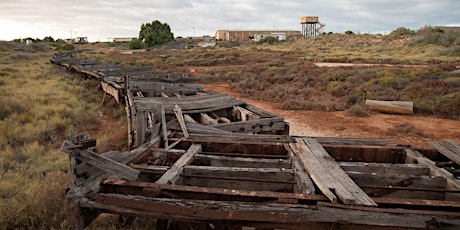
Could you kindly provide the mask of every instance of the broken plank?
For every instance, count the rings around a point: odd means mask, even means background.
[[[168,146],[168,137],[166,123],[165,111],[164,106],[160,106],[161,119],[162,133],[163,138],[164,142],[164,147],[167,148]]]
[[[292,166],[294,170],[296,183],[297,183],[297,188],[293,191],[303,194],[314,194],[315,192],[315,188],[313,182],[308,174],[308,173],[302,165],[298,157],[289,146],[288,144],[284,144],[284,146],[288,153],[292,162]]]
[[[297,156],[302,164],[303,167],[308,173],[312,179],[324,195],[329,198],[331,202],[337,202],[337,196],[333,192],[335,186],[331,184],[334,183],[334,180],[322,165],[318,161],[310,150],[306,145],[301,138],[296,138],[296,143],[289,143],[289,145],[292,150]]]
[[[459,165],[460,165],[460,148],[455,142],[451,141],[452,142],[429,142],[429,144],[433,147],[439,152],[446,157],[453,161]]]
[[[328,171],[335,180],[340,183],[347,192],[343,195],[346,197],[350,192],[353,198],[352,204],[366,206],[376,206],[378,205],[347,175],[340,167],[337,163],[326,151],[316,139],[312,138],[303,138],[303,140],[307,146],[311,149],[311,151],[321,163]],[[336,190],[336,194],[340,197],[341,190],[339,186]]]
[[[74,145],[67,141],[65,141],[61,149],[64,152],[75,158],[85,162],[103,171],[111,174],[116,175],[128,180],[136,180],[140,171],[131,168],[125,165],[112,160],[89,151],[77,149],[70,150],[68,149],[74,146]]]
[[[417,151],[412,149],[406,148],[405,150],[407,163],[416,163],[422,165],[428,166],[430,169],[430,176],[437,176],[445,178],[447,181],[446,189],[460,191],[460,180],[456,179],[452,174],[445,169],[437,167],[435,162],[432,161]],[[449,193],[445,195],[445,200],[460,200],[460,194],[451,194]]]
[[[176,179],[178,179],[179,175],[182,173],[183,169],[184,166],[188,164],[193,160],[193,156],[202,150],[202,146],[199,144],[192,144],[188,150],[183,154],[181,158],[174,163],[171,167],[160,179],[155,182],[161,184],[171,183],[169,184],[174,184]]]
[[[183,112],[182,114],[182,110],[177,104],[174,109],[174,112],[177,118],[183,133],[185,139],[189,137],[189,133],[188,133],[186,125],[184,119]]]

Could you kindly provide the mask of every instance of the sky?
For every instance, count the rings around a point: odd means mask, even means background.
[[[10,40],[29,37],[43,39],[46,35],[54,38],[87,37],[90,42],[103,41],[110,41],[116,37],[138,37],[141,24],[158,20],[169,25],[175,37],[214,35],[218,29],[278,29],[301,30],[300,16],[319,16],[319,21],[327,26],[322,31],[340,33],[350,30],[356,33],[388,33],[399,27],[415,29],[428,25],[445,26],[460,26],[460,0],[312,0],[308,1],[304,0],[76,0],[0,0],[0,40]]]

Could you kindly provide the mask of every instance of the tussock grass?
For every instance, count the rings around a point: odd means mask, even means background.
[[[47,229],[65,226],[64,196],[68,178],[68,157],[58,150],[66,135],[71,132],[77,132],[97,127],[99,120],[97,114],[100,104],[98,83],[82,80],[78,76],[70,75],[49,63],[49,59],[53,52],[35,47],[22,47],[18,44],[1,44],[7,48],[6,55],[0,62],[0,202],[0,225],[9,228],[40,228]],[[25,51],[32,50],[36,50],[31,53]]]

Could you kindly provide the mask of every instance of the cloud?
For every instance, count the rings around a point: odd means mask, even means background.
[[[101,0],[81,0],[77,1],[55,0],[15,0],[15,1],[0,1],[0,39],[10,40],[14,38],[32,36],[38,38],[50,35],[54,37],[69,37],[72,30],[72,36],[88,36],[90,41],[105,40],[111,37],[130,36],[137,36],[142,23],[150,22],[156,20],[168,23],[176,36],[186,36],[208,34],[214,34],[217,29],[270,29],[274,28],[285,29],[301,29],[299,18],[306,15],[319,16],[319,20],[326,25],[325,31],[342,32],[348,30],[373,33],[374,32],[389,31],[402,26],[415,29],[425,25],[460,25],[458,14],[460,7],[460,0],[372,0],[313,0],[309,1],[299,0],[236,0],[232,1],[224,0],[159,0],[155,1],[141,0],[121,0],[117,1]]]

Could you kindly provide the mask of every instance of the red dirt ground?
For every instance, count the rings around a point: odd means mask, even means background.
[[[456,120],[442,119],[424,116],[406,115],[374,114],[368,117],[356,117],[348,115],[343,111],[335,112],[288,110],[277,109],[275,104],[267,101],[257,101],[250,98],[242,97],[237,93],[229,89],[228,84],[207,84],[204,90],[228,94],[268,111],[276,115],[283,116],[290,124],[290,135],[332,137],[373,138],[379,138],[388,139],[393,144],[399,144],[428,147],[428,141],[449,140],[453,140],[460,144],[460,121]],[[405,123],[409,123],[425,135],[410,133],[406,133],[394,130],[395,126],[400,125]]]

